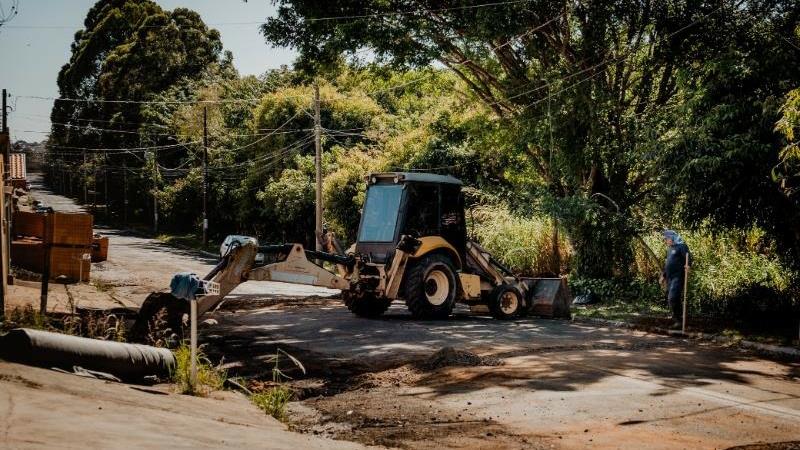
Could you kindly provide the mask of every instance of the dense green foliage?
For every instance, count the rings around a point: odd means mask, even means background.
[[[111,219],[122,220],[123,163],[129,187],[128,221],[151,224],[156,199],[161,229],[176,232],[199,231],[201,216],[204,112],[208,131],[208,195],[210,232],[215,239],[231,233],[255,234],[264,242],[313,241],[314,181],[312,119],[313,83],[320,82],[325,220],[342,240],[353,242],[363,201],[364,175],[380,170],[425,170],[455,175],[465,181],[471,232],[506,264],[524,274],[570,273],[577,292],[592,290],[608,298],[661,299],[656,283],[664,249],[652,230],[670,227],[685,230],[698,259],[691,293],[698,310],[723,313],[744,311],[741,299],[752,297],[783,307],[795,296],[800,259],[797,184],[800,122],[800,40],[794,36],[800,15],[797,2],[766,0],[752,2],[617,0],[574,3],[537,0],[482,5],[471,2],[344,1],[276,0],[280,13],[261,28],[268,44],[293,46],[301,53],[295,67],[242,78],[232,67],[232,56],[222,54],[218,35],[189,10],[165,11],[149,0],[102,0],[89,12],[84,29],[76,34],[72,56],[58,78],[62,99],[54,105],[50,177],[54,187],[79,195],[81,185],[101,193],[108,183]],[[83,151],[82,149],[144,148],[129,151]],[[638,236],[647,236],[654,257]]]

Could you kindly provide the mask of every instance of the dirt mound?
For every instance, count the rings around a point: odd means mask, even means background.
[[[463,367],[486,366],[498,366],[502,364],[501,360],[491,357],[482,357],[471,352],[456,349],[452,347],[445,347],[432,355],[420,364],[420,367],[426,370],[435,370],[441,368],[454,366]]]

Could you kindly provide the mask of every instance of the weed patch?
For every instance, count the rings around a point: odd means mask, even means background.
[[[270,388],[264,392],[256,393],[250,396],[250,400],[259,408],[269,415],[279,420],[284,420],[286,415],[286,406],[293,396],[293,392],[286,386],[281,385]]]
[[[184,394],[204,396],[213,391],[223,389],[228,372],[213,365],[210,360],[206,357],[201,348],[198,348],[196,359],[197,377],[196,384],[193,386],[191,382],[191,349],[186,343],[182,343],[174,352],[176,360],[176,367],[172,379],[176,385],[178,392]]]

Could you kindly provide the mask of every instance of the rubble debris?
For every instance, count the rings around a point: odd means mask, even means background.
[[[444,347],[432,355],[419,365],[426,370],[434,370],[445,367],[457,366],[460,367],[486,366],[498,366],[503,364],[500,359],[492,357],[482,357],[474,353],[449,347]]]

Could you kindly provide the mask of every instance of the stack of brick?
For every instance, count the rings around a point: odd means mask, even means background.
[[[94,235],[92,248],[91,259],[92,262],[99,262],[106,261],[108,253],[109,238],[98,235]]]
[[[16,212],[13,219],[12,264],[34,272],[42,273],[44,269],[44,257],[47,246],[49,246],[50,258],[50,272],[51,278],[63,276],[70,280],[88,281],[91,267],[89,258],[83,255],[92,255],[93,233],[93,217],[89,214],[63,213],[55,213],[47,215],[25,212]]]
[[[12,234],[13,238],[11,246],[11,261],[13,265],[24,269],[39,273],[43,271],[44,253],[44,243],[43,241],[45,225],[45,215],[30,212],[18,211],[14,213],[12,222],[13,224]]]

